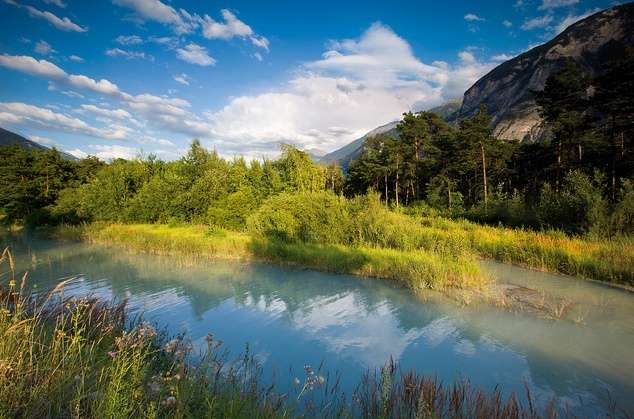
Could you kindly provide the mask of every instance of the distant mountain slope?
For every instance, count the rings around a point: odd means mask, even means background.
[[[363,150],[363,146],[366,140],[380,134],[386,134],[398,138],[397,124],[401,121],[394,121],[378,127],[363,136],[339,149],[325,155],[319,159],[320,162],[329,164],[335,161],[341,166],[343,170],[347,170],[349,163],[360,156]],[[454,99],[442,105],[429,109],[429,111],[437,114],[441,117],[445,119],[459,111],[461,104],[461,99]]]
[[[572,25],[549,42],[534,48],[500,65],[479,80],[465,93],[462,106],[456,119],[472,116],[477,110],[481,103],[486,105],[488,113],[492,114],[495,133],[499,138],[531,141],[540,139],[544,134],[544,128],[531,91],[542,90],[548,77],[563,67],[568,60],[573,60],[593,75],[601,73],[603,64],[612,59],[618,58],[625,48],[634,46],[634,3],[629,3],[599,12]]]
[[[329,164],[335,161],[341,166],[343,170],[347,170],[349,163],[360,156],[363,150],[363,146],[366,140],[380,134],[384,134],[398,136],[397,127],[399,121],[394,121],[376,128],[366,134],[358,139],[337,150],[323,156],[319,161],[324,163]]]
[[[44,146],[13,132],[7,130],[0,127],[0,147],[12,146],[17,145],[23,148],[31,150],[46,150],[49,148]],[[58,150],[60,154],[64,159],[69,160],[77,160],[76,157],[68,153]]]

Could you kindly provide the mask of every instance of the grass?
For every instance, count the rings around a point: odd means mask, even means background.
[[[571,237],[557,231],[537,232],[527,230],[485,226],[462,220],[454,221],[437,217],[421,217],[419,221],[421,234],[428,236],[435,236],[439,239],[461,244],[463,248],[482,257],[495,259],[501,262],[517,264],[531,268],[625,285],[634,285],[634,241],[630,238],[612,239],[614,240]]]
[[[555,418],[559,415],[553,403],[538,411],[528,391],[524,406],[513,393],[504,400],[498,387],[490,393],[473,387],[466,380],[444,385],[436,379],[401,370],[392,361],[379,371],[365,374],[349,399],[339,390],[337,376],[331,377],[306,365],[302,379],[294,378],[294,386],[282,393],[274,384],[264,384],[261,367],[247,349],[245,353],[231,360],[219,341],[208,335],[199,356],[195,356],[191,341],[182,336],[171,339],[152,325],[142,321],[130,322],[125,313],[125,306],[108,304],[92,298],[64,298],[64,281],[48,293],[32,295],[26,286],[26,275],[17,282],[10,253],[5,250],[0,258],[0,394],[0,417],[103,418],[133,417],[148,418],[220,417],[225,418],[352,417],[379,418],[413,417],[423,418]],[[563,411],[561,417],[570,417],[569,412]]]
[[[57,238],[82,239],[97,243],[117,246],[127,250],[157,254],[184,256],[188,258],[212,258],[254,260],[305,267],[328,272],[394,280],[413,290],[419,290],[427,288],[440,289],[451,287],[460,288],[479,287],[489,279],[481,273],[474,258],[467,256],[455,257],[425,250],[404,251],[386,248],[375,248],[359,246],[327,245],[300,243],[286,243],[278,240],[262,238],[253,238],[248,234],[194,225],[173,226],[152,224],[94,224],[83,226],[62,226],[54,232]]]

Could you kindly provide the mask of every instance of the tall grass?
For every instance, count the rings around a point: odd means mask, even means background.
[[[603,239],[572,237],[558,231],[541,232],[519,229],[485,226],[467,221],[454,221],[437,217],[417,217],[423,235],[436,235],[440,238],[445,237],[452,241],[461,243],[464,249],[486,258],[492,258],[502,262],[518,264],[528,267],[586,278],[629,285],[634,285],[634,242],[631,238]]]
[[[489,280],[479,269],[474,258],[467,255],[453,256],[423,249],[407,250],[351,245],[324,244],[297,242],[290,243],[276,238],[264,237],[194,225],[175,226],[152,224],[93,224],[82,227],[63,227],[57,230],[57,237],[80,238],[97,243],[108,244],[130,250],[148,253],[178,255],[190,258],[233,258],[295,265],[323,271],[394,280],[414,290],[420,290],[426,288],[441,289],[449,287],[464,288],[481,286]]]
[[[405,417],[428,418],[557,418],[558,412],[553,403],[542,410],[535,408],[529,393],[524,404],[513,394],[504,400],[498,388],[489,393],[473,387],[463,380],[445,386],[436,379],[401,370],[391,361],[377,373],[367,372],[351,396],[347,398],[339,389],[338,380],[306,366],[302,379],[294,377],[295,385],[283,393],[273,384],[264,384],[261,367],[247,349],[243,354],[231,360],[219,341],[208,335],[200,353],[196,357],[191,342],[181,335],[171,339],[146,322],[130,322],[126,317],[124,304],[107,304],[91,298],[64,298],[64,282],[46,294],[32,295],[26,286],[26,274],[16,282],[11,254],[5,250],[0,258],[0,394],[0,417],[103,418],[137,417],[142,418],[174,418],[197,417],[244,418],[333,417],[398,418]],[[564,411],[562,417],[571,416]]]

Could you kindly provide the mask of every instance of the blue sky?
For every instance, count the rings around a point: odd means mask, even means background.
[[[226,156],[244,155],[249,158],[276,155],[280,141],[317,153],[329,152],[410,110],[426,109],[461,95],[471,84],[501,62],[547,40],[578,19],[616,3],[603,0],[560,0],[392,2],[296,1],[93,0],[0,0],[0,125],[45,144],[82,156],[89,154],[105,159],[153,153],[166,160],[180,157],[194,137]]]

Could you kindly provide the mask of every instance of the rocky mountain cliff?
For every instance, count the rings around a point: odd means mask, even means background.
[[[629,3],[599,12],[572,25],[549,42],[534,48],[500,65],[478,81],[465,93],[461,109],[455,116],[457,120],[473,115],[478,109],[481,103],[486,105],[488,112],[493,115],[494,132],[499,138],[526,141],[538,140],[544,136],[545,129],[540,117],[531,91],[543,90],[546,81],[551,74],[561,69],[568,60],[573,60],[593,75],[600,74],[605,63],[619,56],[625,48],[634,46],[634,3]]]

